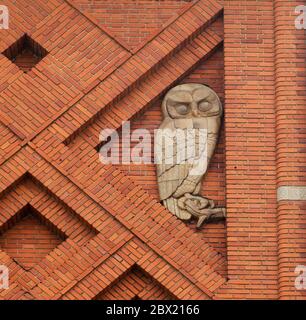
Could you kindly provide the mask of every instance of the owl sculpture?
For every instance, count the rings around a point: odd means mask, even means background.
[[[201,84],[183,84],[172,88],[166,95],[162,104],[162,108],[164,119],[155,137],[155,157],[157,165],[157,176],[160,198],[165,207],[179,218],[183,220],[188,220],[194,217],[198,220],[197,227],[212,219],[221,219],[225,217],[225,208],[215,208],[214,201],[200,195],[201,183],[215,150],[218,138],[221,123],[222,111],[222,105],[217,95],[213,90],[206,86]]]

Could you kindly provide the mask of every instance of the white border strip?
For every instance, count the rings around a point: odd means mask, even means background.
[[[277,189],[277,201],[285,200],[300,201],[306,201],[306,186],[282,186]]]

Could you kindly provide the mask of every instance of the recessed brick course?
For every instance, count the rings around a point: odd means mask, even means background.
[[[26,34],[13,44],[2,53],[6,57],[19,67],[22,71],[27,72],[29,71],[41,61],[48,53],[42,46],[37,43]]]

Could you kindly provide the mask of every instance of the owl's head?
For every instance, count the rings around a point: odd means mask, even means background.
[[[219,98],[215,92],[207,86],[200,84],[193,84],[187,84],[179,85],[171,89],[166,95],[163,101],[162,106],[164,117],[169,117],[173,119],[190,118],[201,117],[205,117],[222,116],[222,105]]]

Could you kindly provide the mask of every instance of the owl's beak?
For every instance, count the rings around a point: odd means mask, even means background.
[[[192,109],[192,115],[196,117],[198,117],[199,114],[198,113],[197,103],[193,102],[192,103],[191,105]]]

